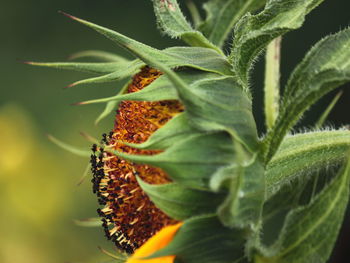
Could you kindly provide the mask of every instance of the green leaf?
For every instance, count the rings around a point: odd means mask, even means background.
[[[150,198],[152,202],[166,214],[172,218],[179,220],[184,220],[190,217],[205,214],[215,213],[217,207],[223,200],[226,194],[222,193],[214,193],[207,191],[185,187],[177,183],[173,183],[158,185],[153,185],[145,183],[138,177],[138,183]]]
[[[123,57],[113,53],[103,51],[95,50],[86,50],[84,51],[78,52],[73,54],[69,56],[68,60],[73,60],[83,58],[92,58],[103,61],[108,62],[124,62],[128,61],[127,59]]]
[[[114,31],[75,17],[67,14],[64,15],[91,28],[110,39],[136,56],[143,60],[145,57],[150,57],[171,68],[174,68],[182,66],[190,67],[210,72],[227,75],[232,75],[230,65],[225,56],[218,53],[212,49],[200,47],[175,47],[166,49],[162,51],[143,44]]]
[[[120,250],[114,251],[113,252],[115,253],[112,253],[100,247],[98,247],[101,252],[106,255],[113,259],[114,260],[110,262],[113,263],[124,263],[126,262],[128,258],[128,254]]]
[[[139,101],[154,101],[171,100],[175,100],[179,99],[176,89],[173,84],[166,75],[162,75],[151,83],[141,90],[136,92],[123,94],[119,94],[115,96],[99,99],[97,99],[81,102],[77,104],[82,105],[97,103],[103,103],[107,102],[114,101],[120,102],[124,100]],[[199,71],[200,70],[186,69],[188,70],[178,72],[179,77],[183,80],[189,85],[193,85],[195,83],[200,80],[214,78],[219,76],[214,73]]]
[[[121,94],[105,98],[97,99],[90,100],[77,103],[77,105],[84,105],[100,103],[113,102],[119,103],[119,102],[127,100],[130,101],[155,101],[170,100],[174,100],[178,99],[178,96],[176,90],[173,85],[165,76],[161,76],[161,77],[146,87],[139,91],[131,93]]]
[[[86,227],[101,227],[102,225],[102,223],[101,218],[88,218],[86,219],[74,220],[74,223],[79,226]]]
[[[296,208],[289,213],[287,217],[280,235],[279,239],[275,245],[279,248],[277,253],[270,255],[258,256],[256,262],[283,263],[314,262],[323,263],[327,261],[331,253],[343,220],[344,214],[347,207],[349,196],[350,172],[350,159],[347,163],[341,170],[337,176],[331,182],[310,204]]]
[[[233,136],[248,146],[251,150],[257,148],[257,136],[255,124],[251,109],[251,100],[238,84],[236,84],[233,78],[214,79],[210,81],[205,80],[199,85],[194,85],[191,89],[176,75],[169,69],[176,66],[187,66],[220,74],[227,73],[226,61],[224,57],[209,49],[203,48],[186,48],[180,47],[168,49],[162,52],[130,39],[118,33],[83,20],[70,16],[71,18],[80,22],[88,26],[105,35],[132,52],[147,64],[154,66],[165,73],[178,89],[180,96],[186,107],[189,107],[188,112],[196,126],[200,126],[203,129],[209,131],[226,130]],[[201,112],[195,112],[208,103],[211,103],[211,107],[201,108]],[[194,62],[187,64],[183,61],[189,61]],[[225,114],[221,114],[223,109]],[[235,107],[230,107],[235,104]],[[218,85],[219,81],[221,85]]]
[[[196,4],[191,0],[186,0],[186,5],[191,15],[193,23],[194,23],[194,27],[196,28],[202,23],[202,19],[199,11]]]
[[[257,133],[254,118],[252,114],[251,101],[248,95],[236,81],[231,77],[216,77],[218,78],[206,79],[197,82],[190,87],[179,90],[179,86],[177,86],[181,100],[184,104],[186,109],[185,113],[189,116],[188,118],[193,126],[200,130],[211,131],[225,130],[234,138],[247,147],[250,151],[254,152],[257,148],[258,144],[257,139]]]
[[[233,75],[232,69],[230,64],[225,56],[219,54],[211,49],[198,47],[172,47],[166,49],[162,51],[168,58],[164,56],[164,60],[159,56],[153,57],[160,62],[171,68],[176,68],[181,66],[185,66],[200,70],[205,71],[211,72],[223,75]]]
[[[328,116],[340,98],[342,94],[342,91],[339,91],[334,97],[326,109],[319,118],[315,125],[315,128],[321,128],[325,122]]]
[[[212,48],[222,55],[222,51],[217,47],[211,43],[204,37],[202,33],[192,28],[182,13],[180,8],[176,0],[153,0],[154,10],[157,18],[157,22],[160,29],[165,33],[171,37],[176,38],[180,38],[187,43],[192,46],[197,46],[201,47]]]
[[[187,110],[186,112],[191,120],[191,125],[205,131],[218,131],[223,130],[228,132],[233,137],[244,144],[252,151],[256,149],[258,144],[257,139],[257,133],[251,107],[251,100],[248,95],[235,80],[233,77],[226,77],[222,76],[221,78],[199,81],[191,87],[180,78],[176,73],[172,71],[168,61],[166,62],[159,60],[160,56],[153,54],[142,49],[136,49],[131,50],[142,60],[147,64],[160,70],[169,78],[177,89],[181,100],[184,104]],[[87,21],[79,21],[107,34],[118,41],[121,39],[121,43],[128,44],[131,40],[117,33],[92,24]],[[168,49],[167,52],[176,50],[175,56],[179,56],[183,50],[182,55],[186,54],[186,59],[192,60],[194,56],[198,56],[197,65],[200,65],[204,60],[200,59],[203,54],[199,52],[192,54],[188,52],[191,48],[182,48],[176,48]],[[214,51],[213,57],[215,61],[221,57]],[[214,62],[206,65],[207,68],[211,67],[212,69],[216,67]],[[213,52],[213,50],[202,48],[201,50],[206,52],[208,51]],[[216,71],[205,70],[210,72],[219,73]],[[135,45],[129,44],[128,47]],[[201,49],[199,48],[192,48],[192,49]]]
[[[252,163],[245,164],[239,167],[231,167],[231,169],[224,169],[218,172],[227,174],[223,177],[229,178],[229,174],[231,177],[229,184],[230,189],[226,199],[218,209],[218,215],[223,224],[230,227],[236,227],[240,228],[248,226],[255,230],[257,230],[261,217],[262,209],[265,198],[265,184],[264,169],[260,161],[255,158],[250,162]]]
[[[135,155],[127,154],[107,148],[104,149],[122,158],[135,162],[149,164],[163,169],[169,176],[173,180],[186,186],[198,189],[208,189],[209,179],[216,170],[222,166],[226,166],[233,161],[235,155],[231,137],[227,133],[222,132],[210,133],[195,135],[185,138],[170,147],[165,151],[156,155]]]
[[[83,62],[52,62],[48,63],[32,62],[26,62],[27,64],[37,66],[55,68],[59,69],[72,70],[96,74],[101,74],[110,73],[124,69],[126,67],[128,67],[129,61],[125,61],[121,62],[108,62],[104,63],[100,62],[91,63]]]
[[[291,210],[308,205],[319,193],[321,193],[324,189],[337,174],[341,165],[338,165],[334,168],[330,169],[326,168],[315,171],[309,173],[307,177],[300,177],[283,186],[272,196],[265,202],[263,210],[263,222],[261,232],[261,241],[259,247],[267,253],[271,255],[278,250],[278,246],[270,247],[277,241],[283,227],[283,225],[288,214]],[[271,250],[275,248],[275,251]]]
[[[105,118],[111,113],[116,110],[118,105],[118,101],[108,101],[106,104],[104,109],[99,115],[96,119],[95,121],[95,125],[96,125],[102,120]]]
[[[266,0],[209,0],[204,4],[204,8],[207,14],[206,20],[198,27],[210,41],[216,45],[222,47],[238,20],[244,15],[248,12],[253,12],[259,9],[265,4]]]
[[[134,60],[127,63],[126,63],[120,69],[104,75],[92,78],[85,79],[83,80],[77,81],[69,85],[68,87],[71,87],[84,84],[94,84],[112,82],[119,80],[121,80],[136,74],[145,64],[139,60]]]
[[[350,52],[350,29],[346,29],[336,34],[327,37],[319,42],[309,51],[304,59],[296,68],[289,79],[283,99],[279,116],[273,129],[267,135],[264,141],[266,160],[268,162],[277,150],[282,140],[285,135],[301,117],[304,112],[324,95],[343,84],[350,81],[350,62],[349,58]]]
[[[47,136],[49,140],[61,148],[78,156],[83,157],[90,157],[91,153],[91,151],[82,149],[79,148],[68,144],[59,140],[53,136],[48,134]]]
[[[259,54],[273,39],[290,31],[299,28],[303,24],[305,16],[323,0],[271,0],[268,1],[264,10],[260,13],[256,15],[247,14],[238,22],[235,28],[235,36],[230,57],[232,60],[234,70],[239,80],[246,86],[248,86],[249,72],[254,62]]]
[[[170,244],[164,248],[156,252],[147,258],[154,258],[169,255],[176,255],[176,257],[179,262],[193,263],[228,263],[226,262],[235,263],[241,262],[244,258],[244,247],[245,241],[243,237],[244,233],[240,230],[227,228],[223,226],[216,216],[202,216],[186,220],[177,232],[174,238]]]
[[[132,147],[139,149],[151,149],[164,150],[170,147],[181,140],[182,138],[186,138],[190,136],[199,134],[200,132],[191,127],[188,122],[186,114],[181,113],[174,117],[162,127],[152,134],[149,139],[145,142],[140,144],[126,143],[125,144]]]
[[[104,109],[96,119],[95,121],[95,125],[96,125],[102,120],[107,117],[110,113],[116,110],[118,105],[118,101],[108,101],[106,104]],[[126,92],[130,84],[131,84],[132,80],[128,82],[127,82],[118,93],[117,95],[120,94],[122,94]]]
[[[303,177],[307,177],[316,171],[329,168],[341,164],[346,159],[349,147],[350,147],[350,131],[346,130],[339,130],[337,131],[323,131],[304,133],[286,137],[282,143],[280,148],[269,164],[267,165],[266,174],[267,194],[268,198],[274,194],[283,186],[288,184],[292,181]]]

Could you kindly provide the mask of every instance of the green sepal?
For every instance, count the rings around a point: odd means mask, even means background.
[[[74,223],[79,226],[86,227],[101,227],[102,225],[102,223],[101,218],[88,218],[84,219],[79,219],[74,220]]]
[[[236,140],[243,144],[252,152],[256,150],[258,145],[256,128],[254,118],[252,112],[251,100],[249,96],[235,80],[233,77],[216,77],[218,78],[204,79],[195,83],[189,87],[179,89],[179,86],[177,86],[179,93],[180,99],[185,106],[188,118],[193,126],[200,130],[207,131],[217,131],[222,130],[226,131]]]
[[[70,55],[68,59],[71,60],[79,59],[84,58],[91,58],[102,61],[109,62],[125,62],[129,60],[125,58],[116,54],[104,51],[96,50],[84,50]]]
[[[212,69],[217,68],[218,64],[212,63],[205,63],[206,69],[198,67],[202,63],[211,59],[226,64],[226,59],[211,49],[203,48],[189,48],[179,47],[168,49],[162,52],[146,46],[111,30],[101,27],[80,19],[73,17],[72,18],[100,32],[126,48],[132,52],[147,64],[160,70],[167,75],[177,89],[181,100],[185,106],[194,126],[206,131],[215,131],[224,130],[230,133],[236,139],[240,141],[253,151],[257,148],[257,133],[251,107],[251,101],[249,97],[235,81],[233,77],[224,77],[216,79],[204,80],[190,87],[175,73],[170,69],[175,66],[180,64],[171,64],[171,61],[177,63],[181,61],[183,65],[216,73],[224,73]],[[197,66],[192,65],[187,65],[182,62],[187,60],[190,61],[198,61]],[[173,56],[163,56],[174,52]],[[205,51],[209,57],[203,56]],[[226,66],[223,67],[224,71],[226,71]],[[179,59],[182,55],[183,58]],[[205,106],[205,108],[199,108]]]
[[[174,47],[163,50],[159,50],[151,47],[127,37],[117,32],[67,14],[64,15],[91,28],[110,39],[136,56],[143,60],[145,56],[150,57],[171,68],[174,68],[182,66],[190,67],[210,72],[227,75],[232,75],[230,65],[225,56],[218,53],[212,49],[200,47]]]
[[[177,183],[171,183],[159,185],[154,185],[143,182],[140,178],[136,178],[140,186],[146,193],[153,203],[166,214],[172,218],[178,220],[184,220],[194,216],[215,213],[218,205],[223,201],[225,194],[223,193],[212,193],[212,192],[185,187]]]
[[[261,51],[275,38],[297,28],[301,27],[307,14],[315,7],[324,0],[271,0],[267,2],[264,10],[260,13],[256,15],[246,14],[237,24],[235,28],[235,34],[230,57],[232,60],[234,70],[238,78],[244,85],[248,86],[249,78],[249,72],[254,62]]]
[[[341,91],[339,91],[334,97],[327,107],[323,112],[315,124],[315,128],[318,129],[322,127],[326,121],[328,116],[335,106],[342,95],[343,92]]]
[[[36,66],[46,67],[59,69],[72,70],[84,72],[88,73],[99,74],[111,73],[117,71],[119,71],[126,67],[127,67],[130,62],[128,61],[124,61],[122,62],[108,62],[104,63],[100,62],[91,63],[85,62],[52,62],[48,63],[38,62],[25,62],[28,64]]]
[[[199,25],[199,30],[201,30],[208,39],[220,47],[222,47],[238,20],[244,15],[248,12],[253,12],[259,9],[265,4],[266,0],[208,0],[203,6],[206,11],[207,15],[205,21]]]
[[[173,38],[181,38],[185,42],[192,46],[196,46],[209,48],[213,49],[219,53],[223,54],[221,50],[210,42],[208,39],[206,39],[202,33],[192,28],[184,16],[176,0],[165,0],[167,1],[152,0],[157,21],[159,28],[166,34]]]
[[[117,107],[119,103],[118,101],[108,101],[106,104],[104,109],[99,115],[94,122],[96,126],[101,120],[102,120],[105,118],[111,113],[116,110]],[[126,92],[129,86],[132,81],[130,81],[126,83],[118,93],[117,96]]]
[[[183,138],[187,138],[190,136],[197,135],[201,133],[189,125],[186,114],[185,113],[181,113],[175,116],[170,120],[162,127],[153,133],[148,140],[143,143],[139,144],[129,143],[125,143],[125,144],[134,148],[141,149],[151,149],[164,150],[170,147],[178,142]]]
[[[137,155],[127,154],[107,148],[104,149],[122,158],[135,162],[149,164],[163,169],[169,176],[173,180],[185,186],[200,189],[208,189],[208,186],[210,178],[215,171],[222,166],[226,166],[234,160],[235,155],[231,137],[222,131],[217,133],[209,133],[190,136],[182,140],[170,147],[164,152],[154,155]]]
[[[245,243],[244,236],[244,232],[240,230],[227,228],[223,226],[216,216],[210,215],[196,217],[186,220],[177,232],[174,238],[169,245],[146,258],[154,258],[169,255],[176,255],[177,262],[196,263],[228,263],[226,262],[235,263],[241,262],[244,258],[244,249]]]
[[[130,93],[120,93],[115,96],[104,98],[91,100],[78,103],[78,105],[82,105],[98,103],[103,103],[113,101],[120,102],[124,100],[139,101],[151,101],[174,100],[178,100],[179,98],[176,89],[173,84],[166,75],[162,75],[151,83],[142,89],[136,92]],[[204,72],[202,71],[188,69],[184,71],[178,71],[177,73],[181,79],[185,81],[188,85],[192,85],[196,82],[200,80],[218,77],[219,75],[209,72]]]
[[[218,172],[227,174],[221,177],[230,180],[226,183],[229,188],[229,193],[223,203],[218,208],[218,215],[221,221],[225,226],[238,228],[249,227],[254,232],[258,231],[258,229],[261,218],[263,204],[265,200],[265,183],[264,168],[259,160],[255,157],[250,161],[252,162],[238,166],[231,166]],[[231,179],[229,176],[231,173]]]
[[[91,155],[91,151],[85,150],[86,149],[76,147],[62,141],[58,139],[53,136],[48,134],[47,136],[49,140],[61,148],[69,152],[81,157],[90,157]]]
[[[345,83],[350,81],[350,65],[349,61],[350,49],[350,29],[346,29],[336,34],[328,36],[316,44],[307,54],[303,60],[296,68],[289,79],[280,109],[279,115],[274,126],[267,135],[264,141],[266,160],[268,162],[277,150],[282,140],[285,135],[301,117],[306,110],[324,95]]]
[[[191,0],[186,0],[185,4],[186,4],[188,10],[191,16],[194,27],[194,28],[198,28],[198,27],[202,22],[202,20],[200,12],[195,2]]]
[[[298,134],[291,136],[287,136],[282,143],[280,148],[266,168],[267,199],[268,198],[277,192],[282,186],[286,185],[295,180],[306,180],[309,175],[316,171],[336,166],[345,161],[347,156],[350,145],[350,131],[346,130],[321,131]]]
[[[113,259],[113,261],[103,262],[104,263],[126,263],[127,260],[129,255],[125,253],[125,252],[118,249],[118,250],[113,251],[113,253],[106,250],[101,247],[98,247],[101,252],[106,255]]]
[[[269,249],[265,249],[264,255],[257,255],[255,263],[293,263],[297,262],[304,263],[314,262],[325,263],[328,259],[331,253],[344,217],[345,211],[347,207],[349,197],[350,175],[350,160],[346,163],[337,176],[325,187],[323,191],[314,198],[311,203],[305,206],[301,206],[294,209],[288,214],[278,240],[273,246],[271,255]]]
[[[173,85],[165,76],[161,76],[161,77],[139,91],[130,93],[120,94],[113,96],[105,98],[90,100],[82,102],[76,104],[79,105],[84,105],[100,103],[113,102],[119,103],[126,100],[131,101],[155,101],[170,100],[174,100],[178,99],[178,96],[176,90]]]
[[[112,112],[116,109],[118,105],[118,101],[108,101],[105,106],[104,110],[99,114],[94,123],[96,125],[105,118]]]
[[[113,82],[115,81],[124,79],[136,74],[144,65],[145,64],[138,60],[134,60],[126,63],[120,69],[110,73],[101,76],[85,79],[78,81],[74,82],[67,87],[71,87],[84,84],[95,84]]]

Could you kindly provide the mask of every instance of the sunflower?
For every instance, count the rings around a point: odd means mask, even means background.
[[[94,145],[92,148],[94,153],[91,158],[92,171],[94,175],[93,180],[93,190],[99,198],[99,203],[105,207],[96,211],[102,217],[103,225],[107,238],[112,240],[117,246],[128,253],[132,253],[162,228],[177,222],[169,217],[156,207],[138,184],[137,177],[150,184],[164,184],[170,182],[170,178],[162,169],[143,164],[136,164],[118,157]],[[181,102],[174,101],[149,102],[123,101],[119,106],[113,131],[103,135],[102,143],[111,148],[130,154],[152,155],[159,154],[160,150],[140,150],[127,146],[122,142],[135,143],[143,143],[157,130],[163,126],[172,118],[184,110]],[[127,89],[127,93],[140,91],[160,76],[161,72],[146,66],[140,72],[135,75]]]
[[[193,26],[188,22],[176,0],[152,0],[159,27],[163,33],[186,42],[190,46],[177,46],[160,50],[146,45],[112,30],[66,14],[70,18],[89,27],[107,37],[137,58],[130,60],[109,52],[87,51],[76,54],[73,58],[92,57],[103,62],[28,63],[34,65],[77,70],[93,73],[99,76],[75,82],[68,87],[90,83],[97,84],[131,78],[130,84],[114,96],[77,103],[81,105],[104,102],[105,108],[98,118],[98,122],[117,109],[114,127],[110,133],[105,133],[100,143],[93,145],[91,160],[93,175],[93,189],[102,207],[97,210],[101,217],[107,238],[111,239],[119,249],[130,255],[128,259],[122,258],[121,262],[135,263],[142,262],[229,263],[248,262],[259,263],[326,262],[330,256],[346,210],[350,189],[350,165],[349,156],[350,134],[348,129],[334,129],[316,130],[290,135],[291,130],[306,111],[324,95],[341,85],[350,81],[350,29],[345,29],[320,41],[310,50],[292,73],[281,97],[279,78],[281,36],[291,30],[300,28],[305,18],[322,0],[281,0],[259,1],[207,0],[204,6],[207,16],[203,21],[194,3],[188,0]],[[266,69],[264,90],[266,134],[259,134],[253,112],[253,96],[250,73],[258,56],[266,49]],[[320,128],[336,101],[337,96],[314,127]],[[59,142],[63,147],[79,154],[86,154]],[[234,38],[228,38],[234,30]]]

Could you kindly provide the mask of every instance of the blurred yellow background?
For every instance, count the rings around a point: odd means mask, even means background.
[[[113,127],[113,115],[96,127],[93,125],[93,121],[103,109],[102,105],[75,107],[68,105],[74,102],[112,95],[123,83],[115,84],[76,87],[70,90],[61,90],[72,82],[88,75],[83,74],[31,67],[20,63],[16,60],[57,61],[64,61],[68,55],[81,50],[98,49],[114,52],[130,56],[103,37],[57,13],[61,10],[114,29],[147,44],[160,48],[181,43],[161,36],[157,30],[150,0],[70,0],[50,1],[14,0],[2,3],[0,19],[1,34],[0,49],[0,150],[0,263],[109,262],[109,258],[98,250],[98,245],[112,250],[113,246],[104,239],[102,228],[85,228],[75,225],[73,220],[96,216],[97,202],[91,191],[90,177],[79,187],[77,183],[84,172],[89,160],[68,153],[49,142],[45,135],[49,133],[69,143],[88,149],[91,145],[78,134],[83,130],[98,138]],[[327,1],[309,16],[304,28],[288,35],[284,40],[282,64],[284,64],[282,82],[286,80],[288,74],[312,44],[328,33],[335,32],[349,24],[349,1],[343,0]],[[350,123],[349,108],[350,92],[346,91],[331,116],[332,122],[336,125]],[[263,122],[260,109],[261,105],[262,58],[254,75],[254,90],[256,107],[256,116],[260,127]],[[309,123],[317,118],[318,110],[330,100],[330,95],[304,119],[303,125]]]

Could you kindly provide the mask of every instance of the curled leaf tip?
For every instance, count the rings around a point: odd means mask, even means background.
[[[60,10],[57,12],[69,18],[74,20],[78,20],[78,18],[63,11]]]
[[[72,106],[78,106],[86,104],[83,102],[76,102],[69,105]]]
[[[77,84],[73,83],[71,84],[70,84],[64,87],[63,89],[68,89],[76,85]]]
[[[17,59],[17,62],[24,64],[30,65],[34,65],[35,63],[31,61],[28,61]]]

